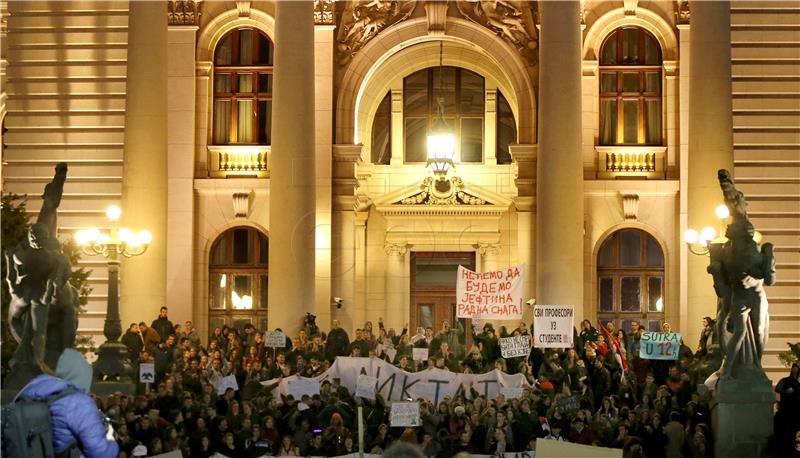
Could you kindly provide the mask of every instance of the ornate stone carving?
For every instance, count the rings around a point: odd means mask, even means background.
[[[458,177],[453,177],[448,180],[436,180],[431,177],[427,177],[421,185],[421,191],[418,193],[403,199],[396,203],[400,205],[488,205],[486,201],[478,197],[472,195],[464,191],[464,182]]]
[[[406,254],[408,246],[406,243],[396,243],[386,242],[384,246],[385,253],[389,256],[402,256]]]
[[[487,28],[495,33],[501,38],[513,46],[530,62],[534,64],[538,61],[537,40],[534,36],[535,32],[533,16],[528,8],[524,6],[527,2],[508,0],[484,1],[471,0],[455,2],[459,11],[463,17],[482,26]]]
[[[675,6],[675,12],[676,20],[677,24],[690,24],[690,9],[689,0],[677,0]]]
[[[409,1],[387,0],[364,0],[348,2],[340,23],[337,39],[337,47],[339,54],[339,65],[346,65],[359,50],[383,30],[408,18],[413,12],[417,4],[416,0]]]
[[[200,1],[190,0],[170,0],[168,3],[168,23],[170,26],[197,25],[199,24],[200,9],[199,5]]]
[[[448,2],[446,1],[426,1],[424,5],[426,13],[428,25],[428,32],[432,35],[443,35],[446,29],[446,25]]]
[[[238,190],[233,192],[232,198],[234,214],[234,217],[239,218],[247,218],[249,214],[249,206],[250,196],[252,192],[251,190],[245,190]]]
[[[250,17],[251,3],[250,1],[236,1],[237,8],[239,16],[240,17]]]
[[[625,220],[638,220],[639,197],[637,194],[622,194],[623,212]]]
[[[314,20],[316,25],[334,25],[334,0],[315,0],[314,9]]]
[[[636,14],[636,10],[638,5],[638,0],[624,0],[624,9],[625,15],[629,16],[633,16]]]
[[[479,255],[483,257],[497,255],[499,252],[499,243],[478,242],[475,247]]]

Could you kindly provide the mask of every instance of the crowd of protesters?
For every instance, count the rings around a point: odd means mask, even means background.
[[[123,338],[134,362],[153,362],[157,373],[152,391],[135,397],[117,394],[96,402],[116,427],[121,456],[151,456],[178,450],[185,456],[207,457],[217,453],[233,458],[265,456],[333,456],[358,452],[356,406],[363,406],[365,453],[381,453],[394,442],[411,444],[427,457],[451,457],[463,452],[470,454],[497,454],[535,450],[536,438],[623,449],[625,457],[713,457],[709,394],[699,386],[714,369],[707,356],[713,340],[713,321],[706,317],[700,343],[694,351],[682,343],[677,361],[640,359],[639,342],[642,329],[636,321],[627,332],[610,324],[596,328],[586,319],[574,333],[574,347],[564,350],[532,348],[528,358],[502,359],[499,338],[533,333],[523,322],[511,330],[489,324],[465,332],[457,322],[455,328],[445,321],[441,329],[419,328],[413,333],[386,327],[381,319],[366,323],[351,337],[335,319],[326,334],[313,325],[304,328],[281,349],[265,347],[263,332],[251,326],[215,328],[204,344],[190,322],[174,325],[170,321],[165,307],[153,324],[132,324]],[[486,398],[468,386],[436,405],[421,399],[421,426],[417,428],[393,428],[389,421],[390,405],[378,394],[375,401],[355,397],[335,379],[323,380],[318,396],[296,399],[271,392],[276,385],[265,386],[259,382],[297,374],[310,378],[326,371],[337,356],[379,357],[409,372],[433,366],[450,371],[481,373],[497,368],[511,374],[523,374],[531,386],[520,399]],[[218,395],[211,381],[234,374],[241,389]],[[428,347],[429,361],[413,361],[412,348]],[[782,409],[797,408],[797,392],[787,400]],[[793,368],[793,382],[783,382],[788,388],[799,384]]]

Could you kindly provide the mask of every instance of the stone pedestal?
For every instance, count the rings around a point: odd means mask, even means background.
[[[770,382],[765,377],[754,380],[721,380],[714,392],[711,406],[715,456],[719,458],[755,458],[763,456],[767,448],[769,438],[773,433],[773,415],[775,398]]]

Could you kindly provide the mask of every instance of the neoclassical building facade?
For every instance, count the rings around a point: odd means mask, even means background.
[[[161,2],[94,1],[64,2],[2,2],[2,46],[3,192],[30,193],[29,208],[34,216],[41,203],[37,197],[57,161],[68,161],[70,170],[59,218],[62,239],[87,226],[106,227],[105,206],[121,205],[124,225],[154,233],[147,254],[123,261],[120,286],[122,323],[153,319],[164,304],[175,322],[191,319],[204,334],[219,326],[251,323],[260,328],[298,330],[305,313],[314,313],[323,329],[335,318],[349,331],[382,317],[388,327],[440,326],[454,321],[455,271],[459,264],[483,272],[524,263],[526,295],[540,303],[574,304],[577,319],[612,321],[627,329],[634,320],[655,331],[667,321],[694,348],[705,316],[715,316],[716,300],[704,256],[695,256],[681,238],[686,228],[721,227],[714,208],[722,202],[715,171],[729,168],[748,199],[751,219],[765,240],[775,244],[779,281],[769,289],[772,321],[764,364],[773,378],[782,372],[776,353],[800,337],[800,43],[797,2],[620,1],[187,1]],[[107,287],[105,260],[84,256],[93,290],[79,330],[102,339]],[[442,120],[455,137],[453,162],[443,175],[429,165],[425,136]]]

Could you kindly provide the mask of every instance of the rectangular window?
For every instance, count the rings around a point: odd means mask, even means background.
[[[225,274],[213,273],[215,274],[211,274],[210,282],[211,288],[210,301],[209,305],[211,309],[225,309],[226,305],[226,293],[227,275]]]
[[[660,277],[649,277],[648,282],[648,312],[663,312],[663,296],[662,287],[663,279]]]
[[[659,100],[645,100],[645,114],[646,144],[661,144],[661,104]]]
[[[641,304],[641,278],[637,276],[623,276],[620,281],[621,301],[621,311],[626,312],[636,312],[640,310]]]
[[[606,99],[600,101],[600,131],[600,143],[604,145],[616,144],[617,116],[617,101],[614,99]]]
[[[639,101],[634,99],[635,100],[623,100],[623,143],[630,144],[634,144],[638,143],[638,117]]]
[[[613,277],[601,277],[599,280],[599,291],[598,295],[599,299],[599,310],[605,312],[609,312],[613,311],[613,302],[614,297],[613,290]]]
[[[238,77],[239,84],[238,89],[238,93],[249,93],[253,92],[253,83],[252,74],[239,74]]]
[[[214,123],[213,136],[214,144],[222,145],[229,143],[230,119],[230,100],[214,100]]]
[[[232,93],[231,84],[231,74],[217,74],[215,78],[215,92],[220,93]]]
[[[460,109],[462,114],[474,114],[483,115],[485,102],[484,85],[483,78],[476,74],[464,71],[460,72],[461,77],[460,100]]]
[[[234,280],[231,297],[231,304],[233,309],[253,309],[253,292],[252,277],[249,275],[240,275],[234,274],[233,276]]]
[[[433,318],[433,304],[419,304],[419,320],[420,326],[427,328],[428,327],[433,327],[434,323]]]
[[[238,143],[251,143],[253,138],[253,100],[237,100],[238,112],[238,117],[237,122],[238,126],[237,131],[237,135]]]
[[[621,258],[619,263],[623,266],[641,266],[641,233],[637,230],[625,230],[621,232],[620,247],[620,252]]]
[[[233,233],[233,264],[247,264],[250,250],[250,239],[249,235],[250,233],[248,229],[235,229]]]
[[[258,100],[258,132],[259,144],[271,144],[271,125],[272,101],[268,101]]]
[[[272,93],[272,74],[266,73],[260,73],[258,76],[258,93]]]
[[[461,162],[482,162],[483,118],[462,118],[460,134],[461,138]]]
[[[240,36],[239,45],[239,65],[253,65],[253,30],[244,29],[239,31]]]
[[[617,93],[617,73],[607,73],[601,73],[601,93]]]
[[[429,110],[428,101],[428,72],[418,72],[408,76],[404,80],[404,112],[408,114],[423,114],[427,115]]]
[[[427,162],[427,129],[428,125],[427,118],[407,118],[405,121],[405,162]]]
[[[264,309],[268,308],[268,276],[264,275],[259,275],[259,287],[260,299],[258,302],[258,307]]]
[[[623,75],[623,92],[632,93],[638,93],[640,88],[639,81],[639,72],[634,73],[626,72]]]

